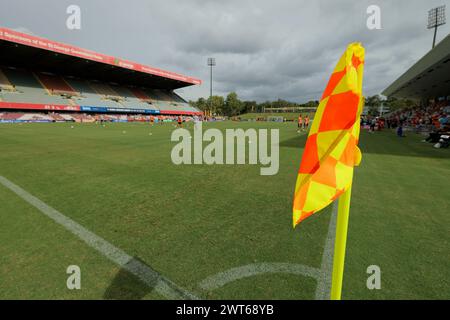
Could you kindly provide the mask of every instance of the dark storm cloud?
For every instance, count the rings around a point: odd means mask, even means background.
[[[204,84],[179,90],[186,99],[209,95],[209,76],[205,58],[212,56],[216,58],[214,91],[221,95],[233,90],[246,99],[264,100],[281,98],[302,102],[311,99],[318,99],[338,58],[349,42],[362,41],[366,48],[366,62],[365,95],[372,95],[380,92],[431,48],[432,32],[426,29],[427,10],[440,4],[449,4],[449,0],[434,0],[428,1],[414,0],[378,1],[322,0],[306,1],[230,0],[226,1],[196,0],[109,1],[103,0],[43,0],[39,1],[19,0],[0,0],[0,21],[3,26],[32,32],[38,35],[204,79]],[[66,15],[65,10],[70,3],[80,5],[82,12],[82,31],[70,31],[65,26]],[[373,3],[381,7],[382,30],[369,31],[366,26],[366,8]],[[439,39],[448,34],[450,29],[448,24],[439,30]]]

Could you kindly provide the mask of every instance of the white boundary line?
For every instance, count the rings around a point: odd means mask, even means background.
[[[299,264],[285,263],[260,263],[256,264],[252,264],[230,269],[207,278],[201,281],[199,285],[202,289],[209,290],[213,290],[221,287],[228,283],[244,278],[267,273],[284,273],[298,275],[305,275],[317,279],[321,278],[321,270],[319,269]]]
[[[199,299],[194,295],[179,287],[174,283],[149,267],[95,234],[27,192],[4,177],[0,175],[0,183],[40,211],[48,217],[72,233],[113,262],[136,276],[147,285],[168,299]],[[315,294],[315,300],[329,300],[331,289],[331,276],[333,260],[333,252],[337,214],[338,201],[334,201],[333,207],[326,240],[320,269],[300,264],[284,263],[264,263],[252,264],[234,268],[219,273],[202,280],[198,285],[205,290],[213,290],[221,287],[230,282],[245,278],[267,273],[286,273],[311,277],[317,280],[317,286]]]
[[[23,189],[13,183],[4,177],[0,175],[0,183],[24,200],[36,208],[48,217],[75,235],[82,240],[88,245],[116,264],[138,277],[142,281],[151,288],[168,299],[198,299],[196,296],[179,287],[174,283],[157,272],[153,270],[143,263],[138,261],[128,254],[90,231],[71,219],[67,217],[55,209],[49,206]]]
[[[326,240],[324,249],[322,257],[321,268],[321,276],[318,280],[315,296],[316,300],[326,300],[330,299],[333,262],[334,250],[335,234],[337,217],[338,205],[338,201],[333,202],[333,207]]]
[[[211,290],[217,289],[231,282],[245,278],[267,273],[283,273],[299,275],[311,277],[317,280],[317,285],[315,295],[315,300],[326,300],[330,299],[333,258],[333,253],[337,215],[338,201],[334,201],[333,207],[322,258],[320,269],[300,264],[286,263],[260,263],[247,265],[230,269],[226,271],[215,274],[203,280],[199,284],[200,289]]]

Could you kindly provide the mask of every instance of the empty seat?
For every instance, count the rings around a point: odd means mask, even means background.
[[[11,91],[15,90],[15,89],[14,85],[13,85],[2,71],[0,68],[0,89],[5,90]]]
[[[133,86],[130,90],[135,96],[141,100],[146,101],[152,101],[151,97],[142,90],[138,88],[134,87]]]
[[[80,93],[80,96],[76,100],[77,104],[84,106],[106,107],[110,107],[119,108],[123,106],[116,102],[111,100],[107,100],[96,92],[86,81],[82,80],[65,78],[66,81],[72,88]]]
[[[121,99],[121,104],[128,108],[139,109],[157,109],[157,108],[148,102],[152,102],[151,101],[147,99],[148,100],[143,100],[139,99],[136,95],[134,95],[132,91],[125,87],[117,85],[118,86],[111,86],[112,89],[124,99],[122,101]]]
[[[119,94],[112,89],[109,85],[103,83],[95,82],[89,82],[89,84],[98,94],[103,95],[106,97],[110,97],[121,98]]]
[[[15,92],[8,92],[2,90],[1,95],[3,100],[9,102],[24,103],[45,104],[66,105],[68,104],[67,100],[59,96],[55,96],[49,95],[32,73],[25,70],[4,68],[2,69],[4,74],[10,82],[15,86],[16,90]]]
[[[60,94],[77,95],[77,94],[69,84],[61,77],[60,76],[41,73],[35,73],[36,76],[43,86],[51,92],[51,94]]]

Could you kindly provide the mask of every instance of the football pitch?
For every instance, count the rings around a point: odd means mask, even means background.
[[[280,165],[278,175],[260,176],[260,165],[173,165],[170,155],[175,142],[169,141],[174,127],[170,124],[151,126],[141,123],[95,125],[91,124],[0,124],[0,299],[146,299],[189,298],[212,299],[322,299],[330,269],[329,244],[333,231],[333,205],[311,217],[293,230],[291,216],[293,191],[307,133],[298,133],[295,123],[223,122],[203,124],[204,128],[280,129]],[[431,144],[421,142],[422,136],[409,133],[406,138],[397,138],[393,132],[366,133],[363,129],[359,143],[364,157],[354,176],[342,299],[450,299],[450,182],[450,149],[433,149]],[[366,268],[375,264],[381,268],[381,290],[368,290]],[[81,290],[69,290],[66,284],[70,264],[81,268]]]

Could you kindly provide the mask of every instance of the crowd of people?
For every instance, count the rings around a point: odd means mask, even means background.
[[[433,102],[426,106],[417,106],[396,111],[383,116],[378,117],[367,115],[361,117],[361,123],[362,127],[369,129],[369,132],[381,131],[385,128],[390,129],[395,129],[397,136],[401,137],[405,137],[405,129],[412,132],[428,134],[427,138],[422,141],[426,142],[430,142],[434,144],[436,148],[447,147],[450,133],[450,103],[447,99],[441,101]]]
[[[388,129],[389,127],[395,128],[400,125],[411,128],[414,132],[431,131],[438,129],[442,129],[449,123],[450,103],[446,100],[437,102],[433,102],[427,106],[418,106],[411,108],[398,111],[390,114],[387,120]]]

